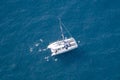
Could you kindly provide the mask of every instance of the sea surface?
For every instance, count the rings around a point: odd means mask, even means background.
[[[1,0],[0,3],[0,80],[120,80],[120,0]],[[53,57],[50,56],[51,54],[50,50],[46,48],[48,44],[55,41],[59,39],[61,34],[60,31],[58,18],[60,18],[64,24],[71,33],[78,43],[79,47],[73,51]]]

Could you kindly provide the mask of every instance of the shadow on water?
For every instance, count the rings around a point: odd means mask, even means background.
[[[56,58],[60,61],[61,61],[62,64],[65,64],[70,65],[70,64],[78,62],[82,60],[82,56],[85,54],[85,50],[84,52],[83,48],[80,47],[76,49],[69,52],[66,52],[66,53],[55,56],[55,58]]]

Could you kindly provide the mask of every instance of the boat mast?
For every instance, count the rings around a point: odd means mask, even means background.
[[[60,18],[58,18],[59,20],[60,27],[62,39],[64,40],[65,38],[63,32],[62,23]]]

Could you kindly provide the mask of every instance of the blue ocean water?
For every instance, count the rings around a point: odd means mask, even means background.
[[[1,0],[0,3],[0,80],[120,80],[120,9],[119,0]],[[79,48],[70,52],[54,57],[50,57],[50,51],[46,49],[47,45],[52,42],[58,39],[60,34],[58,19],[59,16],[68,29],[76,40],[80,41]]]

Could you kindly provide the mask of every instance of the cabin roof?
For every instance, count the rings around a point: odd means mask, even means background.
[[[48,44],[48,48],[55,49],[61,48],[64,47],[64,42],[62,41],[59,41],[52,43],[49,45]]]
[[[48,45],[48,48],[52,49],[56,49],[64,47],[64,41],[70,42],[71,41],[75,42],[74,38],[70,38],[68,39],[63,40],[65,41],[62,40],[54,42]]]

